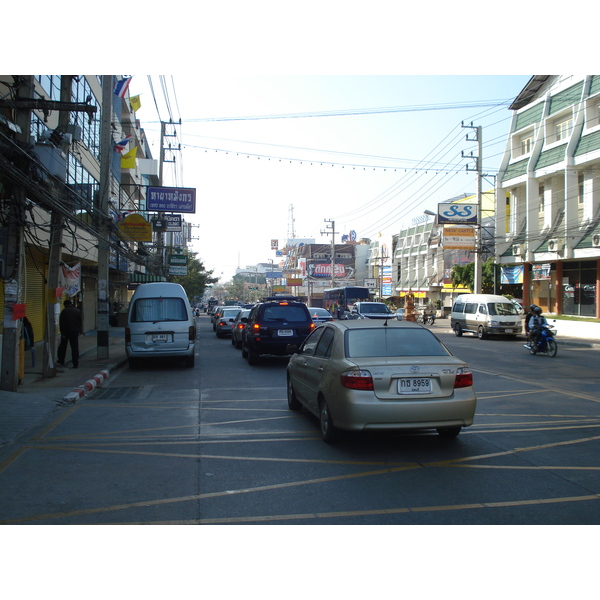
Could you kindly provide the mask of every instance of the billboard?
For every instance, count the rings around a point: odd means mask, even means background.
[[[478,204],[461,204],[463,203],[449,204],[445,204],[438,204],[438,224],[454,223],[455,224],[472,224],[474,225],[478,223]]]

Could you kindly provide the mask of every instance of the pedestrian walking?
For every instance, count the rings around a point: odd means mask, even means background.
[[[64,367],[67,347],[70,343],[72,362],[74,368],[78,368],[79,358],[79,346],[78,337],[83,331],[82,315],[80,310],[73,305],[72,301],[67,299],[64,303],[64,308],[59,317],[59,327],[61,335],[61,339],[57,354],[58,363]]]

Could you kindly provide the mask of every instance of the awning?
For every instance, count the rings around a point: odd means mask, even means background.
[[[166,278],[163,276],[154,275],[150,274],[134,273],[129,273],[129,283],[137,283],[160,282],[165,282]]]

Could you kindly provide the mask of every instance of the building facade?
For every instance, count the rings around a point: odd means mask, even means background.
[[[600,281],[600,76],[551,75],[537,75],[532,78],[510,106],[513,114],[507,143],[497,179],[496,228],[496,257],[506,279],[522,285],[524,302],[537,304],[548,313],[600,318],[600,302],[597,292]]]
[[[134,113],[139,107],[127,91],[127,78],[100,76],[23,75],[19,76],[0,76],[2,91],[0,103],[0,293],[4,299],[4,317],[1,330],[3,367],[19,361],[18,352],[22,316],[27,316],[33,327],[35,343],[44,339],[45,374],[51,374],[58,316],[64,299],[70,296],[82,310],[85,331],[99,329],[112,307],[126,305],[131,283],[165,278],[155,265],[163,264],[149,248],[156,245],[158,234],[153,232],[145,201],[147,186],[159,184],[157,161],[152,159],[144,131]],[[146,244],[133,237],[119,225],[132,213],[136,213],[145,224]],[[13,383],[3,380],[3,389],[13,389]],[[78,283],[71,287],[68,279],[73,273]],[[107,281],[107,286],[99,286],[99,281]]]

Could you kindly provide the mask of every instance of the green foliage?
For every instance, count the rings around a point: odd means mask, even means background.
[[[474,277],[475,279],[474,263],[469,263],[465,265],[453,265],[450,275],[451,283],[455,286],[459,286],[467,288],[472,292],[474,289]],[[490,294],[494,292],[494,279],[495,271],[493,258],[489,257],[482,265],[482,282],[481,280],[482,293]]]
[[[211,277],[213,271],[206,271],[202,262],[196,257],[198,253],[188,252],[188,274],[185,276],[174,276],[170,279],[174,282],[181,284],[185,290],[189,298],[202,297],[207,286],[218,282],[219,277]]]

